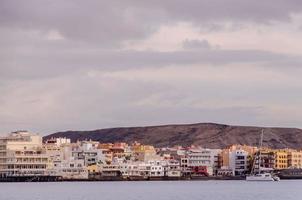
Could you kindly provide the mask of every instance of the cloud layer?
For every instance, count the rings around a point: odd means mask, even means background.
[[[27,129],[45,134],[63,130],[76,129],[91,129],[120,126],[135,126],[177,123],[213,122],[247,125],[282,126],[302,127],[302,96],[301,63],[302,40],[300,36],[302,28],[302,3],[297,0],[268,0],[264,2],[241,0],[195,0],[181,1],[176,0],[154,1],[135,0],[107,1],[80,1],[74,0],[50,1],[27,0],[29,1],[3,0],[0,5],[0,134],[19,129]]]

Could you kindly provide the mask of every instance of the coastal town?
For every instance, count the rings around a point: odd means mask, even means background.
[[[40,135],[24,131],[17,131],[0,138],[0,181],[95,181],[144,180],[192,180],[196,179],[205,180],[215,179],[222,180],[240,180],[250,173],[253,167],[253,163],[260,162],[258,166],[264,171],[279,173],[281,178],[302,178],[301,172],[302,164],[302,151],[293,149],[276,149],[262,148],[259,156],[259,148],[251,146],[235,144],[223,149],[210,149],[197,146],[192,146],[186,147],[178,146],[159,148],[134,141],[130,144],[121,142],[117,143],[101,143],[97,141],[81,141],[73,142],[68,138],[52,138],[44,141]]]

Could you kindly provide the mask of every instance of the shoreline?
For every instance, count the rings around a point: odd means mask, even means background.
[[[99,178],[83,179],[63,179],[60,177],[45,177],[41,178],[41,177],[37,178],[31,177],[9,177],[5,178],[1,178],[0,180],[0,184],[2,182],[55,182],[134,182],[147,181],[145,182],[153,181],[151,182],[160,181],[241,181],[245,180],[245,177],[190,177],[192,178],[186,177],[177,177],[170,178],[172,177],[158,177],[146,178],[140,177],[142,178],[134,177],[136,178],[126,177],[103,177]],[[281,180],[302,180],[302,177],[282,177]]]

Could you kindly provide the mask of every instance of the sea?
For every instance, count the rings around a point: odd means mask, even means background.
[[[0,200],[118,200],[122,199],[133,200],[302,200],[302,180],[282,180],[279,182],[258,182],[236,181],[214,181],[144,181],[122,182],[62,182],[30,183],[0,183]]]

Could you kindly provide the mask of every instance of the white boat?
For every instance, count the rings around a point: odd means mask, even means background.
[[[280,179],[279,177],[275,176],[270,173],[258,173],[260,174],[248,175],[246,178],[247,181],[279,181]]]
[[[246,176],[246,180],[249,181],[280,181],[280,178],[277,176],[267,172],[263,172],[261,166],[261,153],[263,138],[263,130],[262,130],[260,142],[260,145],[258,157],[258,166],[257,173],[255,169],[256,161],[256,157],[255,159],[252,167],[251,174]]]

